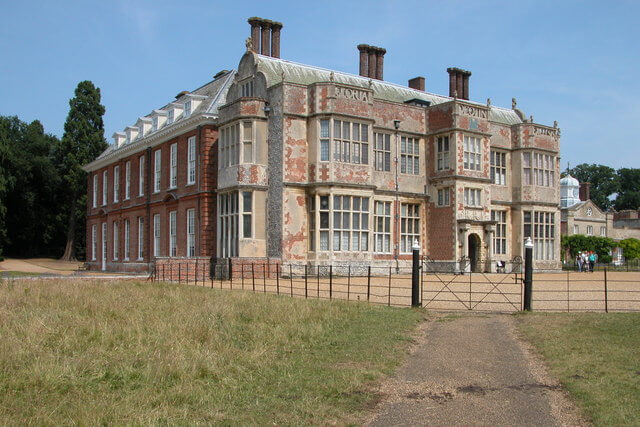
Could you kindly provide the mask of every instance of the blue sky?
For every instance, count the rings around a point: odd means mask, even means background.
[[[240,2],[200,1],[89,1],[2,1],[2,24],[0,28],[0,115],[16,115],[24,121],[39,119],[50,133],[62,136],[69,100],[78,81],[91,80],[101,89],[107,139],[145,114],[171,100],[180,90],[192,90],[209,81],[218,70],[236,68],[249,33],[248,16],[258,16],[283,22],[281,55],[284,59],[358,74],[358,43],[365,43],[386,48],[384,80],[406,85],[409,78],[424,75],[428,92],[448,94],[447,67],[454,66],[471,70],[470,99],[484,103],[489,96],[495,106],[511,107],[511,98],[516,96],[519,108],[539,123],[550,125],[557,119],[562,130],[562,168],[581,163],[599,163],[618,167],[640,167],[640,145],[635,140],[640,134],[640,50],[636,44],[640,38],[640,2],[634,1],[325,1],[321,2],[277,1]]]

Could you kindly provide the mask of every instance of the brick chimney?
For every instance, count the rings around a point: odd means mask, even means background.
[[[247,20],[251,27],[251,37],[252,51],[267,56],[271,56],[276,58],[280,58],[280,36],[283,25],[282,23],[256,17],[252,17]]]
[[[384,55],[386,54],[386,50],[382,48],[363,44],[357,46],[360,53],[359,57],[360,61],[359,66],[359,73],[361,76],[379,80],[383,80]]]
[[[588,182],[582,182],[584,183],[580,183],[579,192],[579,197],[581,201],[585,201],[590,200],[590,183]]]
[[[425,78],[421,76],[408,80],[408,86],[413,89],[419,90],[424,92],[425,90]]]
[[[449,75],[449,96],[467,100],[469,99],[469,77],[473,74],[469,71],[453,67],[447,68]]]

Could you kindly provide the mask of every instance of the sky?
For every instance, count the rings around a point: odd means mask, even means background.
[[[281,58],[358,75],[358,43],[385,47],[384,80],[404,85],[413,77],[424,75],[428,92],[448,95],[447,66],[470,70],[470,100],[484,103],[490,97],[493,105],[510,108],[513,96],[527,117],[533,115],[535,122],[551,126],[557,120],[561,129],[561,169],[583,163],[605,164],[615,168],[640,166],[640,145],[635,140],[640,134],[640,25],[636,24],[640,11],[639,1],[491,1],[344,1],[325,0],[321,2],[267,1],[64,0],[60,1],[0,0],[3,21],[0,27],[0,115],[17,116],[24,121],[40,120],[48,133],[62,136],[72,94],[79,81],[90,80],[101,89],[106,138],[111,143],[111,134],[135,123],[137,119],[170,102],[181,90],[192,90],[208,82],[220,70],[237,68],[250,32],[247,17],[257,16],[282,22]]]

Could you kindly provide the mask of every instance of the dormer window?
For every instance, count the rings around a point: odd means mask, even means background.
[[[167,124],[170,124],[174,122],[174,110],[172,109],[170,110],[168,110],[167,120]]]
[[[144,135],[144,125],[141,124],[138,129],[139,129],[138,134],[138,135],[137,139],[141,139]]]
[[[152,132],[155,132],[158,128],[158,116],[153,116],[152,121]]]
[[[185,117],[189,117],[191,114],[192,104],[191,100],[187,101],[186,101],[184,105],[184,115]]]
[[[253,80],[251,79],[242,83],[241,87],[241,91],[242,97],[253,97],[254,95],[254,89]]]

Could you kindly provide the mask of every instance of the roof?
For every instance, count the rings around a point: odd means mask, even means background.
[[[258,72],[262,72],[266,78],[267,88],[281,82],[283,78],[288,82],[308,85],[319,82],[327,82],[332,80],[339,83],[373,89],[376,98],[388,101],[402,103],[415,99],[426,101],[433,105],[444,103],[454,99],[451,97],[430,93],[388,82],[351,74],[298,63],[253,53]],[[490,106],[489,120],[508,125],[523,123],[520,118],[514,110]],[[485,104],[464,100],[469,103],[485,106]]]
[[[149,132],[145,137],[120,146],[119,147],[114,144],[110,144],[107,149],[92,162],[86,166],[91,169],[91,165],[105,158],[115,155],[120,151],[133,146],[143,145],[151,137],[165,133],[171,128],[178,127],[182,124],[193,118],[204,115],[216,117],[218,113],[218,109],[226,102],[226,96],[229,88],[234,78],[235,70],[230,70],[211,81],[190,92],[185,91],[181,93],[178,99],[185,99],[192,95],[198,95],[202,102],[192,112],[189,117],[179,116],[173,123],[168,124],[153,132]],[[166,109],[178,101],[174,99],[158,109],[159,110]]]

